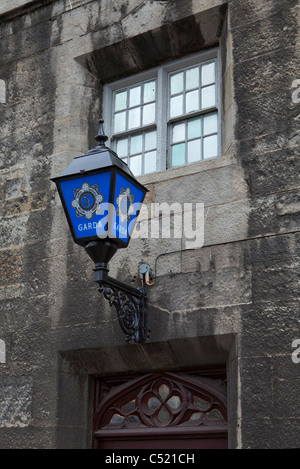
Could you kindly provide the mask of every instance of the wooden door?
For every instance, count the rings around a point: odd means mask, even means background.
[[[189,375],[182,373],[154,372],[124,382],[118,385],[109,385],[103,380],[96,383],[96,403],[93,434],[93,448],[98,449],[218,449],[227,448],[227,420],[226,387],[223,380],[194,375]]]

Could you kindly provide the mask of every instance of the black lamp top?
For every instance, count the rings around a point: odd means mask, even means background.
[[[104,121],[101,117],[98,121],[100,125],[98,133],[95,138],[98,143],[97,146],[89,150],[83,155],[75,157],[59,177],[52,180],[60,179],[62,177],[79,175],[85,173],[115,166],[122,170],[135,180],[136,179],[126,163],[118,157],[116,153],[108,147],[106,147],[105,143],[108,139],[104,132]]]
[[[108,139],[104,132],[104,121],[102,118],[98,120],[98,121],[100,125],[98,133],[96,137],[95,138],[97,142],[98,140],[98,145],[101,146],[105,146],[105,143]]]

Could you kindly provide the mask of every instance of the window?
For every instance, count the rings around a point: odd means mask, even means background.
[[[93,449],[173,448],[224,449],[228,447],[227,438],[227,392],[225,379],[217,377],[217,370],[207,370],[210,377],[202,376],[198,373],[181,373],[155,372],[133,377],[119,384],[120,376],[113,378],[95,378],[94,385]]]
[[[188,164],[215,157],[220,156],[220,128],[218,51],[215,50],[175,61],[124,80],[120,80],[105,86],[104,91],[104,103],[106,127],[111,137],[111,148],[125,161],[136,176]]]

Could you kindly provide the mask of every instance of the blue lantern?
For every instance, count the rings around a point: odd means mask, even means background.
[[[85,247],[87,252],[95,264],[95,281],[99,286],[98,290],[116,307],[121,328],[126,334],[126,341],[144,342],[148,336],[148,332],[146,328],[146,291],[142,288],[135,288],[126,285],[108,276],[108,263],[119,248],[124,248],[128,246],[134,225],[146,193],[147,189],[137,181],[125,162],[118,157],[116,153],[104,145],[108,138],[103,131],[103,119],[99,119],[100,126],[98,134],[95,138],[99,142],[97,146],[81,156],[75,157],[59,177],[51,179],[56,184],[65,214],[75,243]]]
[[[100,128],[96,139],[99,143],[96,147],[88,151],[85,155],[77,157],[72,161],[59,177],[52,179],[56,184],[74,241],[83,246],[92,241],[105,240],[112,240],[118,248],[123,248],[128,246],[133,227],[146,193],[147,189],[138,182],[124,161],[119,158],[116,153],[104,145],[108,138],[103,132],[103,120],[99,120]]]

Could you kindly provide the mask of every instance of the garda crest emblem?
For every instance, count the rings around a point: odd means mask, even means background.
[[[90,185],[86,182],[84,182],[81,187],[73,190],[74,199],[71,201],[71,205],[76,211],[76,217],[84,216],[88,220],[90,220],[98,209],[100,203],[103,201],[104,197],[99,191],[98,184]]]

